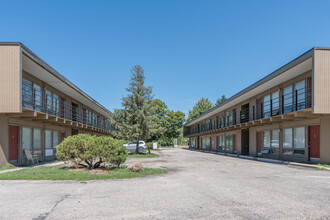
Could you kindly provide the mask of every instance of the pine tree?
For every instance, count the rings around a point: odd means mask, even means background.
[[[194,106],[192,110],[189,110],[188,119],[187,117],[187,122],[189,122],[201,115],[205,112],[209,110],[213,107],[213,105],[209,100],[208,98],[201,98]]]
[[[142,67],[137,65],[131,69],[131,73],[129,85],[126,89],[128,95],[122,98],[122,105],[123,109],[118,109],[114,112],[112,121],[115,126],[116,130],[116,136],[120,138],[124,138],[128,140],[136,140],[136,153],[138,153],[139,143],[140,139],[145,141],[160,130],[159,126],[156,119],[157,115],[155,113],[156,109],[150,100],[152,100],[152,88],[144,86],[145,78],[144,71]],[[150,154],[150,148],[149,151]]]
[[[227,100],[228,99],[224,96],[226,95],[222,95],[222,97],[217,99],[216,103],[214,104],[217,106],[221,104]]]

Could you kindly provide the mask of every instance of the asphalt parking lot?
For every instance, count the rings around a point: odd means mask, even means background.
[[[166,167],[170,170],[168,174],[156,175],[143,178],[116,180],[89,181],[85,183],[73,181],[0,181],[0,219],[330,219],[330,171],[318,170],[307,168],[261,162],[185,150],[179,149],[170,149],[161,151],[160,157],[139,159],[146,167]],[[127,164],[136,160],[128,159]]]

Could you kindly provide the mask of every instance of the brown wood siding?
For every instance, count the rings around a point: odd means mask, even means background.
[[[320,130],[320,159],[322,163],[330,163],[330,134],[330,118],[323,118],[321,119]]]
[[[0,49],[0,113],[17,113],[21,112],[21,69],[20,47],[12,45],[13,46],[1,46]]]
[[[314,64],[313,73],[313,81],[312,79],[313,84],[312,89],[313,87],[313,113],[316,114],[329,114],[330,112],[330,51],[326,50],[315,50],[314,53],[314,61],[313,66]]]

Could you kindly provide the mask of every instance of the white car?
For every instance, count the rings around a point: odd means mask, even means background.
[[[136,150],[136,141],[131,141],[133,142],[130,142],[126,144],[122,145],[127,148],[128,152],[135,152]],[[143,141],[139,141],[139,147],[138,152],[141,153],[146,149],[147,149],[147,146],[145,142]]]

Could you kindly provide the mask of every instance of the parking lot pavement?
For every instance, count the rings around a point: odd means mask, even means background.
[[[83,183],[72,181],[0,181],[0,219],[330,219],[330,171],[296,167],[288,165],[274,164],[178,149],[161,150],[159,158],[128,159],[128,163],[137,160],[141,161],[146,167],[167,167],[170,173],[141,178],[114,180],[90,181]]]

